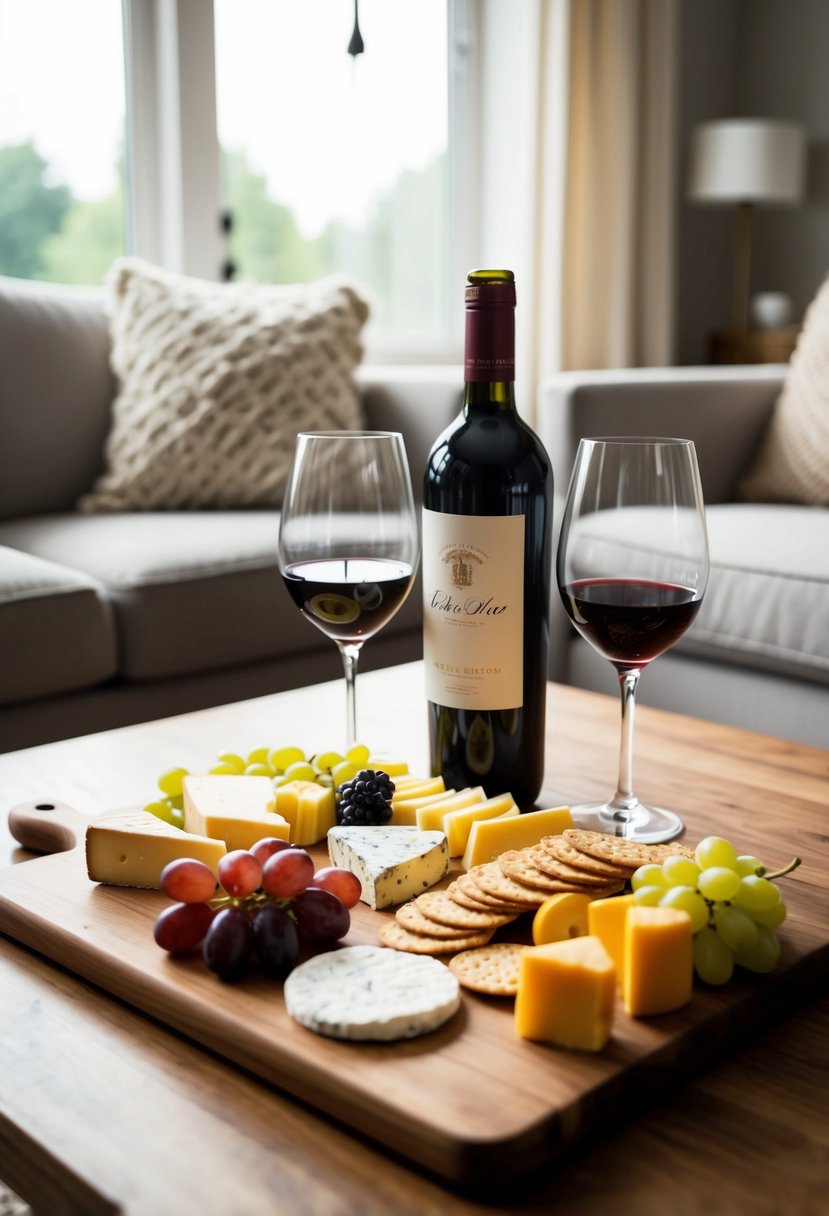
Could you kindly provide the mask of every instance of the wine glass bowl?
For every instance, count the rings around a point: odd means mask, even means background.
[[[356,741],[356,670],[361,647],[397,613],[413,585],[419,557],[419,530],[403,437],[397,432],[361,431],[298,433],[281,514],[278,551],[280,571],[286,588],[302,615],[336,643],[343,659],[347,697],[347,745]]]
[[[693,442],[682,438],[581,439],[570,482],[557,553],[557,582],[564,607],[576,629],[618,671],[622,700],[622,739],[617,794],[605,804],[572,808],[577,825],[650,843],[670,839],[682,832],[682,822],[673,812],[641,805],[632,788],[633,715],[637,685],[642,670],[679,640],[695,619],[707,584],[709,561],[702,491]]]

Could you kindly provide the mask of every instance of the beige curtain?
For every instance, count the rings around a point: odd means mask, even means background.
[[[673,241],[677,0],[571,0],[569,12],[568,117],[564,216],[561,318],[561,366],[566,369],[659,365],[671,363],[673,320]]]

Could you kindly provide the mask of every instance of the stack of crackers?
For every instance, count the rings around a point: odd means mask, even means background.
[[[605,834],[569,828],[560,835],[546,836],[537,845],[504,853],[494,861],[477,866],[455,878],[445,890],[430,890],[398,908],[393,921],[386,922],[379,931],[380,944],[404,951],[433,955],[456,954],[450,965],[462,983],[478,991],[500,994],[515,993],[520,945],[509,943],[488,946],[495,931],[526,912],[534,912],[551,895],[574,891],[597,899],[620,893],[635,870],[645,863],[660,862],[672,854],[693,857],[693,851],[678,843],[648,845]],[[467,952],[478,957],[465,957],[458,952]],[[483,959],[483,947],[487,947],[487,959]]]

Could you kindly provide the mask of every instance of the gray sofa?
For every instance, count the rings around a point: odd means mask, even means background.
[[[342,666],[334,644],[302,618],[287,595],[276,567],[277,512],[255,510],[80,515],[72,507],[99,472],[115,386],[108,367],[109,339],[101,292],[0,280],[0,752],[341,676]],[[365,367],[360,374],[368,425],[404,433],[417,494],[430,443],[460,407],[461,385],[457,368],[415,370]],[[397,617],[365,647],[362,668],[418,658],[422,652],[419,586],[415,587]]]
[[[765,430],[786,372],[784,365],[734,367],[653,369],[561,374],[544,381],[539,394],[539,429],[554,463],[558,504],[557,522],[579,437],[626,434],[677,435],[695,440],[705,496],[711,560],[710,582],[700,613],[688,634],[644,673],[637,698],[641,703],[743,726],[784,738],[829,748],[829,508],[738,502],[737,486]],[[559,605],[553,605],[551,678],[610,693],[617,687],[615,672],[574,630]]]

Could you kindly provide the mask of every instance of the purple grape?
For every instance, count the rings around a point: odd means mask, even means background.
[[[154,925],[154,939],[159,947],[171,953],[182,953],[193,949],[201,943],[214,918],[214,909],[208,904],[187,902],[170,905],[160,913]]]
[[[299,943],[302,948],[310,949],[339,940],[348,933],[350,926],[350,913],[339,898],[330,892],[321,888],[310,887],[294,897],[292,904],[296,917]]]
[[[226,907],[215,915],[203,942],[203,957],[208,968],[221,979],[230,980],[238,976],[248,961],[251,953],[253,936],[250,921],[246,913],[238,907]]]
[[[254,945],[262,967],[269,975],[281,979],[288,975],[296,963],[299,951],[297,929],[291,917],[283,906],[276,904],[262,906],[255,914],[252,923]]]

